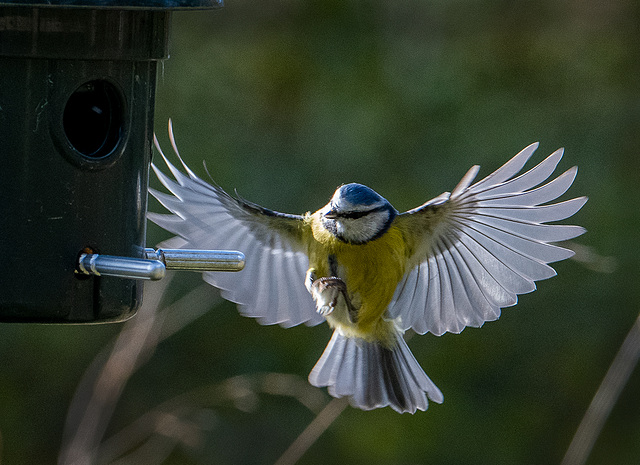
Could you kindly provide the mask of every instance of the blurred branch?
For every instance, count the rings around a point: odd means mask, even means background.
[[[561,465],[581,465],[585,463],[610,413],[636,365],[640,356],[640,314],[622,344],[585,414],[568,448]]]
[[[63,443],[57,463],[65,465],[95,463],[97,450],[125,385],[134,372],[150,358],[156,347],[161,341],[203,314],[215,303],[210,286],[203,284],[172,305],[167,307],[162,311],[157,311],[167,288],[173,277],[173,275],[156,284],[146,283],[143,303],[137,315],[126,323],[111,347],[98,354],[80,382],[70,406],[63,434]],[[171,330],[161,333],[166,317],[178,313],[178,318],[171,318],[174,324]]]
[[[255,410],[258,404],[258,395],[262,393],[273,395],[291,396],[315,413],[319,412],[326,403],[326,396],[319,390],[308,384],[305,379],[295,375],[276,373],[237,376],[215,384],[197,388],[166,401],[144,414],[131,424],[103,442],[96,453],[98,464],[114,464],[134,463],[138,465],[160,463],[179,443],[193,448],[202,441],[202,433],[213,428],[212,414],[208,407],[224,405],[230,402],[239,410],[247,412]]]
[[[95,462],[95,451],[102,438],[123,389],[138,365],[144,350],[152,349],[151,332],[155,322],[156,314],[151,305],[147,304],[141,308],[136,317],[126,323],[116,340],[106,361],[96,373],[95,361],[81,382],[71,404],[65,427],[65,439],[59,459],[59,464],[86,464]],[[96,361],[103,359],[103,354],[99,354]]]
[[[63,442],[58,463],[64,465],[83,464],[105,464],[120,465],[133,463],[137,465],[160,463],[179,445],[194,447],[201,442],[203,432],[211,428],[211,416],[208,407],[232,403],[239,410],[249,412],[257,408],[260,394],[290,396],[318,415],[292,447],[305,437],[303,453],[329,425],[326,418],[335,418],[344,407],[329,417],[331,403],[323,409],[326,403],[326,396],[300,376],[278,373],[235,376],[216,384],[197,388],[170,399],[144,414],[127,427],[105,440],[104,435],[123,390],[129,379],[153,354],[157,345],[202,315],[220,298],[215,289],[204,283],[167,307],[159,306],[174,274],[159,283],[145,285],[144,303],[137,315],[126,323],[114,342],[97,355],[80,382],[70,406],[63,436]]]
[[[349,401],[345,398],[333,398],[326,406],[297,438],[276,462],[275,465],[294,465],[304,454],[331,425],[345,409]]]

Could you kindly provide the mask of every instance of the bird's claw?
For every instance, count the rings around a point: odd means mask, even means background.
[[[321,316],[326,317],[332,313],[335,307],[335,303],[334,305],[324,305],[318,308],[317,311]]]
[[[345,283],[341,278],[335,277],[323,277],[315,280],[311,285],[315,295],[322,298],[318,303],[318,313],[325,317],[332,313],[337,303],[338,297],[342,292],[345,296],[347,288]]]
[[[312,285],[319,293],[323,294],[326,290],[335,288],[338,291],[346,292],[347,288],[345,282],[341,278],[337,277],[322,277],[315,280]]]
[[[355,323],[357,316],[357,311],[353,306],[349,297],[346,284],[341,278],[332,276],[333,277],[324,277],[314,280],[311,285],[318,307],[317,309],[318,313],[325,317],[332,313],[337,304],[338,296],[342,294],[346,303],[350,320]]]

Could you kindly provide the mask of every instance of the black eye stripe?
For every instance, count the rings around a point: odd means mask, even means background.
[[[336,215],[338,218],[351,219],[355,219],[360,218],[369,214],[372,211],[361,211],[357,212],[349,212],[339,213]]]
[[[387,208],[385,206],[381,206],[370,210],[363,211],[341,212],[336,214],[337,218],[353,219],[357,219],[365,216],[371,213],[384,210]]]

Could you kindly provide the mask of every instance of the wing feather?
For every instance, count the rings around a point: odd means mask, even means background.
[[[482,299],[480,299],[477,308],[471,304],[470,297],[470,293],[473,292],[473,283],[466,281],[463,277],[464,261],[457,261],[460,259],[456,255],[456,251],[455,247],[450,247],[443,250],[443,257],[448,264],[454,307],[450,310],[453,316],[462,327],[476,324],[480,321],[485,321],[479,319],[479,311],[481,307]]]
[[[522,193],[495,195],[495,194],[490,197],[485,197],[484,200],[491,200],[493,206],[498,206],[502,205],[507,206],[539,205],[554,200],[566,192],[572,184],[577,174],[577,167],[573,167],[547,184],[541,186]]]
[[[463,258],[485,298],[493,308],[509,306],[515,303],[515,293],[512,289],[518,289],[518,286],[523,286],[522,277],[506,266],[469,236],[460,241],[460,254]]]
[[[458,249],[464,246],[460,243],[457,244],[448,244],[460,278],[458,289],[464,292],[466,298],[464,303],[466,311],[461,312],[465,321],[465,326],[472,325],[464,316],[465,313],[474,313],[473,318],[479,318],[478,322],[496,318],[499,316],[494,312],[497,305],[494,300],[487,296],[478,280],[486,277],[486,271],[480,267],[477,273],[473,271],[473,266],[479,264],[473,255],[466,255]]]
[[[473,187],[467,190],[461,198],[467,197],[473,195],[477,200],[482,199],[487,195],[491,197],[498,195],[512,195],[539,184],[544,181],[552,174],[563,155],[563,149],[559,149],[553,153],[537,165],[521,175],[509,180],[501,182],[499,185],[489,185],[484,187],[484,190]]]
[[[443,248],[439,241],[437,249],[439,251],[435,255],[438,271],[438,277],[440,293],[440,317],[436,320],[448,327],[457,327],[457,320],[455,312],[455,301],[453,293],[451,272],[450,272],[446,255],[447,250]]]
[[[220,289],[223,297],[238,304],[241,314],[259,319],[260,324],[279,324],[286,327],[300,324],[315,325],[324,320],[315,310],[315,305],[303,282],[308,264],[305,246],[306,225],[302,216],[279,213],[241,199],[232,197],[218,186],[201,180],[180,157],[170,128],[171,144],[186,174],[171,163],[162,152],[156,138],[155,143],[172,177],[165,174],[156,166],[152,167],[158,178],[169,194],[150,189],[149,191],[171,214],[148,213],[148,218],[170,232],[184,238],[183,248],[239,250],[245,254],[245,268],[238,273],[203,272],[203,280]]]
[[[474,193],[479,192],[489,187],[499,185],[516,174],[521,170],[540,144],[536,143],[530,145],[521,151],[508,162],[497,170],[469,188],[469,193]]]
[[[571,257],[574,251],[552,244],[576,237],[585,232],[584,228],[571,225],[545,224],[569,218],[587,202],[586,196],[550,204],[569,189],[577,173],[576,166],[547,182],[563,156],[563,149],[557,150],[528,171],[518,175],[537,147],[537,143],[527,147],[493,173],[472,185],[479,168],[473,167],[450,194],[445,193],[417,208],[400,215],[395,223],[405,234],[409,251],[409,270],[398,286],[388,310],[388,318],[398,318],[403,329],[413,328],[418,333],[432,332],[438,335],[448,332],[458,333],[468,326],[477,327],[500,316],[501,308],[517,304],[517,295],[535,291],[535,281],[555,276],[555,270],[547,264]]]

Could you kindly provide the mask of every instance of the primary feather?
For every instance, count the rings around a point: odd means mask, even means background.
[[[471,185],[477,170],[473,169],[443,202],[427,204],[398,216],[398,226],[407,230],[407,237],[417,238],[412,242],[414,252],[409,258],[413,265],[398,287],[388,311],[390,319],[399,319],[402,327],[422,334],[428,332],[440,335],[446,332],[459,332],[467,326],[477,326],[500,317],[500,308],[517,304],[517,295],[533,291],[536,281],[554,276],[556,271],[547,264],[568,258],[573,255],[572,251],[549,243],[573,238],[585,232],[580,226],[543,224],[567,218],[579,210],[588,199],[581,197],[555,204],[545,204],[560,196],[569,188],[577,172],[575,167],[546,184],[539,187],[553,172],[564,152],[560,149],[522,175],[515,177],[536,149],[538,144],[531,144],[489,176]],[[429,229],[429,234],[420,233]]]
[[[312,326],[326,320],[336,329],[328,346],[309,376],[311,384],[328,387],[332,396],[349,398],[353,406],[365,409],[389,406],[401,413],[427,409],[428,401],[442,402],[442,394],[419,366],[401,335],[409,327],[420,333],[460,332],[465,326],[478,326],[499,316],[501,308],[517,303],[517,295],[535,290],[535,281],[556,275],[548,264],[572,256],[572,251],[550,243],[576,237],[585,231],[577,226],[545,224],[572,216],[587,201],[582,197],[549,205],[569,188],[577,172],[574,167],[547,183],[563,154],[557,150],[535,167],[517,176],[538,145],[530,145],[493,173],[473,184],[480,167],[473,166],[451,193],[445,193],[408,212],[399,214],[388,201],[367,186],[352,184],[341,185],[327,205],[313,214],[291,215],[277,212],[228,194],[217,185],[204,182],[181,161],[170,126],[171,144],[187,175],[168,161],[155,141],[173,180],[152,164],[153,170],[170,195],[149,190],[172,214],[164,215],[149,213],[149,219],[182,238],[183,248],[242,250],[247,260],[243,271],[236,273],[204,273],[204,280],[221,289],[224,297],[239,304],[241,313],[258,319],[261,324],[280,324],[286,327],[304,323]]]
[[[175,182],[166,176],[152,163],[152,168],[165,188],[174,195],[167,195],[150,188],[150,192],[172,215],[148,213],[148,218],[165,229],[185,239],[184,248],[241,250],[245,256],[245,269],[239,273],[203,272],[204,280],[222,290],[223,297],[238,304],[243,315],[256,318],[263,324],[280,324],[286,328],[300,324],[315,325],[325,320],[315,310],[315,305],[304,284],[303,278],[308,266],[308,258],[305,252],[299,227],[302,216],[281,214],[230,196],[218,186],[208,184],[195,175],[183,162],[174,146],[174,151],[187,172],[187,177],[166,159],[155,139],[157,149],[174,176]]]

